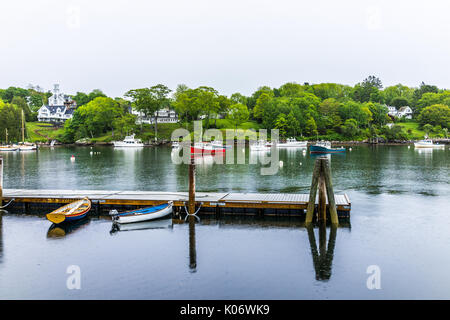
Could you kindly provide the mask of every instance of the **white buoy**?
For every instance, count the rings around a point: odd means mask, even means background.
[[[408,149],[410,149],[410,146],[408,146]]]
[[[279,163],[280,167],[283,167],[283,161],[280,160]]]
[[[350,146],[349,151],[352,151],[352,148]]]
[[[91,157],[93,154],[93,152],[91,150],[90,153]]]
[[[302,163],[302,162],[299,163],[301,167]]]
[[[73,154],[70,159],[73,163],[75,161],[75,157]]]

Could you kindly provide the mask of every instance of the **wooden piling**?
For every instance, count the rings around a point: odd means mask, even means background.
[[[3,158],[4,157],[0,156],[0,208],[3,204]]]
[[[321,168],[320,158],[317,158],[315,162],[313,173],[312,180],[309,197],[305,222],[307,223],[311,223],[312,222],[315,206],[315,200],[317,192],[317,187],[318,185]]]
[[[326,158],[320,157],[316,159],[313,174],[306,217],[305,222],[308,224],[312,222],[315,208],[315,201],[318,185],[319,188],[318,220],[326,222],[326,198],[328,198],[328,207],[332,224],[338,225],[338,219],[334,194],[331,177],[331,172],[329,160]]]
[[[334,192],[332,183],[331,170],[329,161],[327,158],[323,158],[325,159],[322,159],[322,166],[323,170],[322,171],[323,173],[326,186],[326,190],[328,199],[328,206],[330,214],[330,216],[332,224],[338,225],[339,222],[337,212]]]
[[[189,165],[189,199],[188,208],[189,214],[194,214],[195,212],[195,159],[191,156],[191,161]]]

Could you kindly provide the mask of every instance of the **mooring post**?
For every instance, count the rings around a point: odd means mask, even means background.
[[[319,177],[319,189],[318,210],[318,219],[321,223],[325,224],[326,222],[326,186],[324,177],[321,169],[321,173]]]
[[[320,159],[318,157],[315,162],[314,167],[311,186],[310,190],[309,199],[306,216],[305,223],[311,223],[313,218],[315,206],[315,200],[317,192],[317,188],[319,180],[320,173],[321,167]]]
[[[188,208],[189,214],[194,214],[195,212],[195,160],[191,155],[191,161],[189,165],[189,201]]]
[[[336,206],[334,192],[332,183],[331,172],[330,164],[329,159],[325,158],[323,159],[322,160],[322,170],[324,177],[326,188],[327,195],[328,199],[328,205],[332,224],[337,225],[339,223]]]
[[[315,201],[318,185],[319,187],[319,197],[318,216],[318,220],[326,222],[326,198],[328,198],[328,205],[332,224],[338,225],[338,219],[334,193],[332,184],[330,164],[328,159],[320,157],[316,159],[313,174],[309,198],[305,223],[311,223],[313,218],[315,206]]]
[[[3,158],[4,157],[0,156],[0,207],[3,206]]]

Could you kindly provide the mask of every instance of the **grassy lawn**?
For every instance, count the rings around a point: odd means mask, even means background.
[[[419,128],[419,124],[418,122],[414,122],[410,121],[412,122],[404,122],[396,123],[400,126],[404,127],[405,129],[405,131],[411,130],[413,138],[416,139],[423,139],[425,135],[425,132]]]
[[[48,123],[34,122],[26,122],[27,134],[27,140],[31,140],[33,142],[47,142],[50,138],[50,140],[57,139],[59,135],[63,133],[63,128],[57,128],[52,125]]]

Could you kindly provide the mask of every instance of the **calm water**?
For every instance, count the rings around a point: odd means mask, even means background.
[[[332,155],[331,161],[335,191],[347,193],[352,201],[351,228],[327,229],[328,251],[322,244],[327,242],[317,228],[308,230],[296,219],[280,219],[230,218],[218,220],[204,218],[194,226],[178,221],[164,221],[142,225],[142,229],[111,232],[111,222],[106,218],[92,218],[69,229],[52,229],[41,211],[36,215],[4,212],[0,221],[0,299],[13,298],[102,298],[137,299],[144,298],[167,299],[270,299],[383,298],[388,299],[419,298],[450,298],[450,182],[450,149],[417,151],[406,146],[358,146],[344,156]],[[163,147],[138,150],[115,150],[106,147],[42,149],[35,153],[5,153],[5,188],[11,188],[187,191],[187,166],[172,164],[170,148]],[[314,158],[299,151],[280,150],[283,167],[273,176],[260,176],[260,165],[218,165],[207,159],[197,166],[197,191],[273,192],[295,192],[306,193],[309,189]],[[368,275],[366,271],[369,265],[378,265],[381,271],[381,290],[368,290],[366,286]],[[81,290],[68,290],[66,268],[77,264],[81,270]],[[69,160],[72,154],[76,156],[74,164]]]

